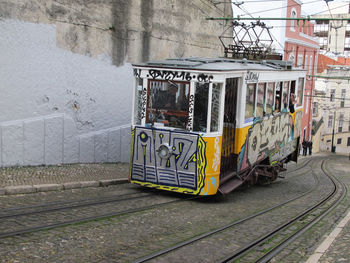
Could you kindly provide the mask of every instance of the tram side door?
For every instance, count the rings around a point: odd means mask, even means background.
[[[229,174],[236,171],[237,167],[237,161],[238,157],[237,154],[234,154],[235,132],[236,124],[236,116],[237,94],[239,78],[226,78],[225,96],[224,115],[223,133],[222,140],[221,163],[220,178],[224,177]]]

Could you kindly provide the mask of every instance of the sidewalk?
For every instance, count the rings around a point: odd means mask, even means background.
[[[60,165],[46,166],[24,167],[16,167],[0,168],[0,195],[20,194],[47,191],[51,191],[76,188],[91,187],[106,186],[114,184],[128,183],[129,163],[110,163],[108,164],[82,164]]]

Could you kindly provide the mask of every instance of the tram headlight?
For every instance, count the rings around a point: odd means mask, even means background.
[[[162,144],[158,149],[157,151],[159,156],[163,159],[167,159],[171,156],[172,152],[171,148],[170,146],[166,144]]]

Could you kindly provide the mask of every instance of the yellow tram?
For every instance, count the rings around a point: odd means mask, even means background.
[[[246,182],[253,182],[275,180],[279,171],[283,170],[283,164],[291,160],[297,160],[302,114],[304,85],[306,71],[299,69],[293,69],[288,62],[278,60],[256,61],[227,59],[181,58],[133,65],[136,86],[134,90],[133,121],[131,139],[130,182],[144,186],[194,195],[213,195],[219,192],[226,194]]]

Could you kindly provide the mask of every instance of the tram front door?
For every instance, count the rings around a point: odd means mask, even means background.
[[[237,170],[237,161],[238,157],[237,154],[234,154],[235,132],[236,124],[236,115],[237,97],[237,93],[239,78],[226,78],[225,96],[224,119],[222,142],[221,161],[220,178],[224,177],[228,175]]]

